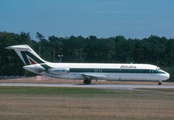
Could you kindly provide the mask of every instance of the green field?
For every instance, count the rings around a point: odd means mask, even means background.
[[[66,119],[75,120],[113,120],[117,119],[132,120],[165,120],[170,120],[174,118],[174,89],[139,89],[131,91],[113,90],[98,89],[80,88],[75,88],[39,87],[0,87],[0,120],[11,120],[9,119],[17,120],[62,120]]]

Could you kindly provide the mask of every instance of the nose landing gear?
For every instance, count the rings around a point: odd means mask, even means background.
[[[158,82],[158,85],[162,85],[162,83],[160,82]]]
[[[160,80],[158,83],[158,85],[162,85],[162,81]]]

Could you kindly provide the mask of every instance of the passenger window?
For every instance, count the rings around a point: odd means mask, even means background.
[[[154,70],[150,70],[150,73],[154,73]]]

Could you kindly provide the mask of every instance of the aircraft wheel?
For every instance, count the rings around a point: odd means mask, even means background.
[[[84,80],[83,83],[86,84],[91,84],[91,80]]]
[[[162,83],[160,82],[158,82],[158,85],[162,85]]]

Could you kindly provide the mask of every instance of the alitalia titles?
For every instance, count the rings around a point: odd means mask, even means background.
[[[135,69],[137,67],[132,65],[131,66],[125,65],[121,65],[120,68],[125,69]]]

